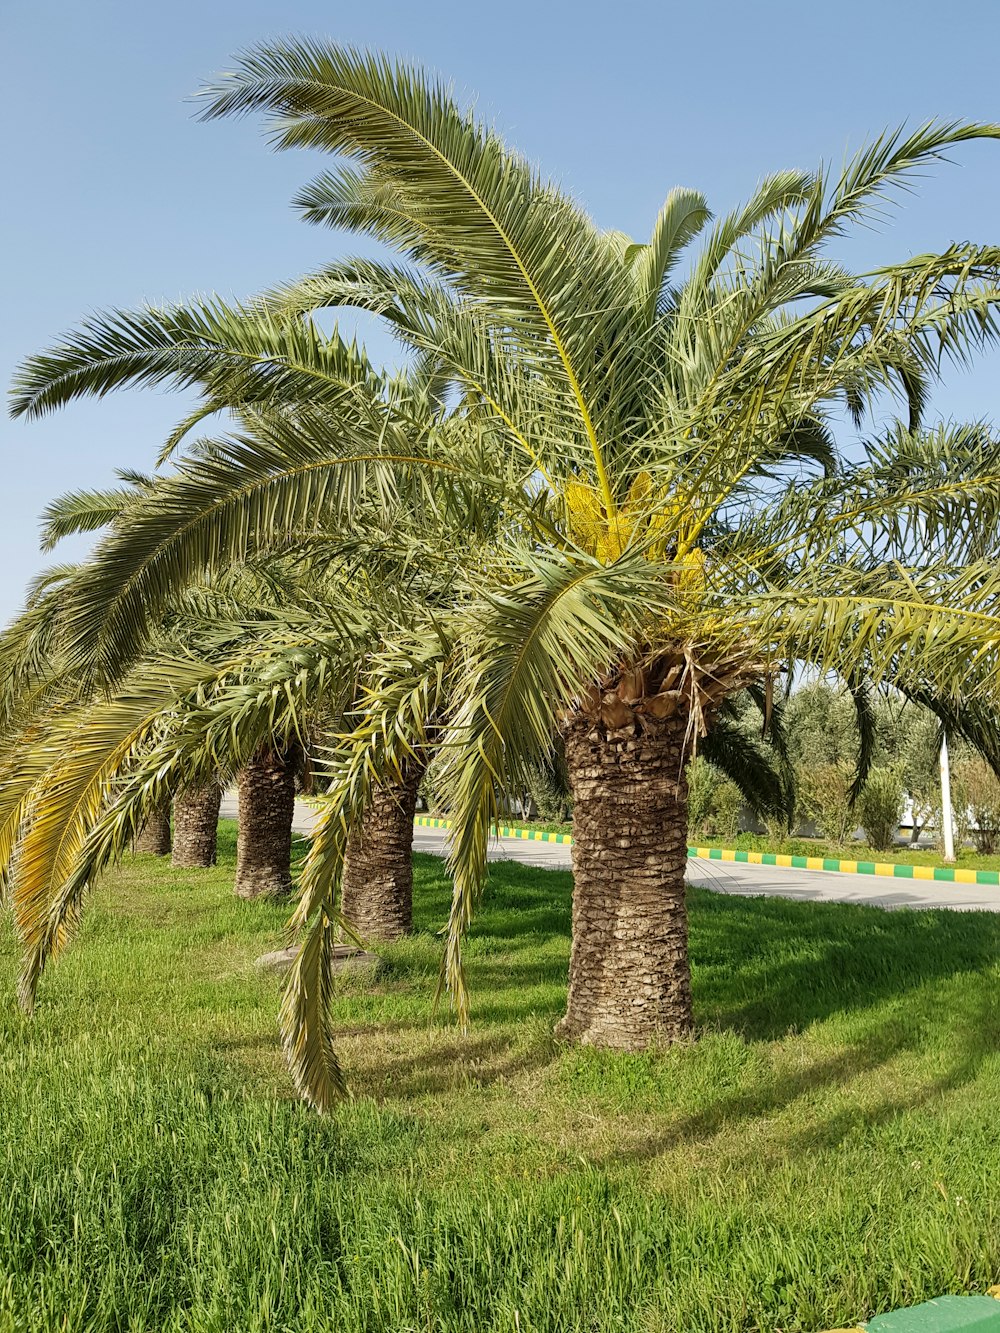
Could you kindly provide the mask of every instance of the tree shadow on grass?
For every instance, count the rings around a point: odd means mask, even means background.
[[[629,1139],[628,1146],[607,1155],[606,1161],[649,1160],[681,1145],[707,1142],[725,1131],[730,1135],[748,1122],[776,1117],[799,1098],[847,1084],[882,1067],[910,1043],[893,1024],[866,1040],[849,1046],[800,1068],[748,1089],[720,1095],[707,1106],[681,1116],[667,1125],[638,1138]],[[913,1094],[914,1099],[897,1100],[886,1113],[886,1118],[938,1091],[935,1083],[934,1089],[923,1088]],[[846,1136],[862,1118],[866,1124],[874,1123],[867,1112],[843,1114],[840,1137]],[[793,1154],[795,1148],[786,1140],[780,1140],[781,1156]],[[753,1150],[756,1157],[762,1151],[756,1141]],[[814,1123],[818,1126],[823,1122],[818,1116]],[[808,1146],[818,1146],[812,1140]]]
[[[935,986],[994,967],[1000,954],[1000,915],[981,913],[888,911],[864,906],[728,896],[694,889],[689,900],[696,1018],[702,1027],[732,1029],[749,1041],[767,1042],[843,1014],[853,1018],[835,1051],[747,1090],[723,1092],[708,1105],[629,1147],[624,1156],[655,1155],[678,1143],[706,1140],[733,1123],[777,1115],[797,1099],[873,1075],[898,1055],[925,1043],[921,1025],[936,1021],[946,1026],[950,1067],[944,1074],[856,1110],[848,1108],[812,1122],[789,1152],[838,1141],[863,1121],[890,1117],[974,1077],[984,1055],[1000,1042],[1000,1012],[983,1012],[983,985],[967,988],[975,1012],[964,1013],[951,985],[947,1010],[935,1017]],[[372,1039],[381,1049],[358,1060],[357,1089],[374,1096],[409,1099],[471,1085],[480,1087],[542,1069],[560,1056],[549,1033],[565,1002],[571,910],[571,876],[510,863],[493,863],[485,899],[474,914],[467,951],[474,1031],[465,1039],[449,1026],[446,1005],[432,1025],[429,1008],[451,895],[451,882],[440,858],[415,857],[415,938],[387,954],[385,966],[368,981],[354,980],[340,996],[344,1020],[337,1039]],[[362,1019],[349,1013],[352,994],[391,999],[392,988],[428,990],[428,1008],[409,1016]],[[918,1012],[893,1012],[893,1002],[911,999]],[[412,1051],[396,1044],[407,1031],[414,1033]]]
[[[694,888],[689,895],[691,952],[696,1018],[701,1025],[732,1028],[750,1039],[771,1040],[837,1014],[863,1010],[933,981],[984,970],[1000,960],[1000,914],[941,910],[893,911],[852,904],[801,902],[769,897],[737,897]],[[470,979],[485,1006],[492,995],[505,996],[499,1008],[508,1020],[518,1016],[507,998],[540,986],[564,986],[567,980],[572,879],[568,872],[544,871],[511,863],[493,863],[485,896],[475,913],[466,944]],[[435,944],[435,967],[441,942],[437,935],[447,918],[452,883],[440,858],[416,856],[415,913],[417,924]],[[525,1013],[533,1011],[537,997],[526,994]],[[395,975],[406,975],[406,962],[392,964]]]
[[[794,1068],[781,1068],[773,1078],[762,1077],[753,1087],[722,1091],[710,1103],[628,1143],[628,1147],[608,1155],[607,1161],[649,1159],[685,1144],[704,1143],[724,1134],[731,1149],[742,1141],[741,1128],[778,1118],[804,1097],[808,1114],[747,1140],[755,1160],[773,1156],[777,1164],[834,1148],[858,1132],[866,1134],[912,1110],[932,1105],[976,1079],[985,1061],[995,1058],[1000,1047],[1000,994],[986,973],[996,961],[995,935],[987,930],[980,949],[965,928],[975,922],[954,922],[954,914],[942,912],[942,949],[915,953],[902,947],[925,941],[920,922],[901,923],[895,914],[890,935],[907,961],[896,968],[884,967],[867,981],[847,968],[841,950],[854,939],[838,940],[823,961],[843,983],[840,1002],[817,1005],[813,996],[800,1000],[802,973],[791,968],[785,994],[799,1001],[797,1012],[815,1018],[854,1011],[854,1018],[844,1031],[831,1034],[837,1048]],[[931,1049],[936,1054],[931,1065],[893,1064],[901,1057]],[[770,1020],[750,1035],[764,1041],[772,1037]],[[823,1094],[840,1094],[834,1109],[823,1111]],[[787,946],[790,936],[779,931],[778,947]],[[864,950],[854,965],[864,975]]]
[[[603,1164],[649,1160],[685,1146],[705,1145],[720,1137],[725,1155],[748,1153],[756,1166],[800,1161],[835,1148],[859,1133],[866,1135],[918,1108],[932,1106],[977,1078],[984,1062],[995,1057],[1000,1046],[1000,999],[985,981],[977,987],[951,987],[948,1002],[948,1037],[943,1071],[937,1058],[930,1067],[917,1064],[893,1066],[898,1057],[920,1052],[926,1042],[926,1026],[922,1013],[896,1017],[874,1011],[869,1031],[804,1065],[781,1068],[772,1079],[763,1073],[754,1085],[733,1091],[721,1090],[707,1104],[639,1134],[600,1157]],[[802,1098],[804,1114],[793,1115],[784,1124],[779,1119]],[[923,997],[929,1008],[936,998],[924,988]],[[831,1093],[835,1099],[833,1109],[824,1109],[824,1101]],[[764,1133],[750,1132],[754,1121]]]
[[[690,895],[691,953],[694,976],[696,1014],[700,1021],[737,1029],[748,1038],[773,1039],[834,1015],[867,1009],[931,982],[964,973],[979,973],[1000,961],[1000,914],[930,910],[889,912],[876,907],[828,903],[800,903],[778,898],[736,898],[695,889]]]
[[[377,1059],[354,1066],[351,1077],[356,1093],[396,1102],[471,1088],[485,1089],[521,1075],[542,1071],[558,1057],[558,1049],[547,1031],[535,1028],[524,1040],[514,1042],[507,1033],[472,1033],[468,1036],[437,1033],[432,1041],[419,1043],[418,1049],[380,1050]]]

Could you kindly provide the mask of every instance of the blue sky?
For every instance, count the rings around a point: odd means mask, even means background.
[[[122,0],[4,0],[0,22],[7,100],[3,154],[1,371],[7,383],[17,362],[95,309],[214,292],[240,296],[308,269],[346,248],[342,238],[298,222],[287,201],[316,165],[301,154],[271,155],[253,122],[197,123],[190,96],[240,48],[270,36],[299,33],[376,46],[430,65],[449,79],[524,152],[586,204],[599,222],[644,238],[666,191],[677,183],[702,189],[717,213],[742,199],[766,171],[834,163],[887,125],[936,117],[1000,119],[1000,94],[995,71],[1000,9],[994,0],[847,0],[821,5],[803,0],[597,3],[587,0],[515,0],[487,6],[459,0],[373,0],[341,6],[306,0],[172,0],[164,5]],[[37,518],[47,499],[65,490],[108,483],[116,466],[148,467],[164,434],[186,405],[176,394],[135,392],[77,405],[36,423],[4,422],[0,530],[0,624],[18,608],[26,581],[48,561],[37,548]],[[870,264],[966,239],[1000,240],[1000,143],[958,149],[880,229],[851,242],[850,260]],[[941,416],[1000,417],[995,385],[1000,359],[994,356],[967,375],[952,374],[934,402]]]

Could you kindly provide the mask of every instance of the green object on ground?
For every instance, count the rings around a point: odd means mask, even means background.
[[[864,1325],[868,1333],[973,1333],[1000,1333],[1000,1301],[987,1296],[943,1296],[915,1307],[879,1316]]]

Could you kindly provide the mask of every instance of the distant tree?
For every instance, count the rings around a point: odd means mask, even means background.
[[[940,806],[940,784],[939,755],[941,743],[941,724],[933,714],[925,709],[914,707],[908,711],[908,724],[905,728],[900,750],[904,782],[911,801],[912,813],[912,842],[916,842],[923,826],[935,819],[935,815]]]
[[[859,782],[876,748],[868,737],[868,744],[863,746],[859,717],[859,700],[844,686],[817,679],[793,691],[787,703],[785,721],[788,751],[795,775],[799,817],[815,821],[823,835],[838,845],[846,843],[857,823],[853,805]]]
[[[552,755],[543,760],[536,760],[525,767],[528,781],[528,793],[540,819],[550,822],[563,823],[571,818],[573,805],[564,749],[559,737],[554,744]]]
[[[715,793],[714,806],[714,817],[715,831],[722,840],[729,842],[734,841],[740,832],[741,820],[744,801],[742,793],[735,783],[727,779],[720,783]]]
[[[1000,781],[990,765],[979,755],[970,751],[959,758],[952,768],[952,784],[957,787],[971,820],[970,832],[977,851],[984,854],[993,854],[1000,844]]]
[[[855,705],[848,689],[820,680],[807,683],[794,690],[789,697],[785,715],[790,759],[797,768],[812,765],[835,764],[841,762],[857,764],[859,737]]]

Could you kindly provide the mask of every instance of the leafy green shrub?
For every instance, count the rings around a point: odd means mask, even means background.
[[[739,835],[744,798],[739,788],[732,781],[724,780],[718,786],[715,793],[714,825],[716,833],[723,839],[731,843]]]
[[[689,836],[696,838],[713,835],[732,842],[738,836],[744,800],[742,793],[735,783],[727,779],[716,765],[700,756],[696,756],[687,765]]]
[[[690,834],[695,837],[708,833],[715,806],[715,794],[720,782],[718,770],[708,761],[699,755],[689,761],[686,772],[688,789],[688,819]]]
[[[877,851],[888,851],[894,844],[905,805],[905,792],[901,773],[896,767],[875,767],[870,772],[856,802],[856,814],[870,847]]]
[[[848,841],[856,824],[856,816],[851,800],[851,791],[855,770],[854,765],[845,759],[833,762],[801,763],[797,765],[797,782],[800,801],[805,813],[816,822],[824,836],[837,845],[843,845]]]
[[[782,849],[789,838],[792,831],[789,825],[788,816],[769,815],[763,819],[769,849],[778,850]]]
[[[527,771],[528,792],[536,808],[538,818],[546,822],[563,823],[571,819],[573,803],[563,757],[560,752],[549,762],[532,763]]]

